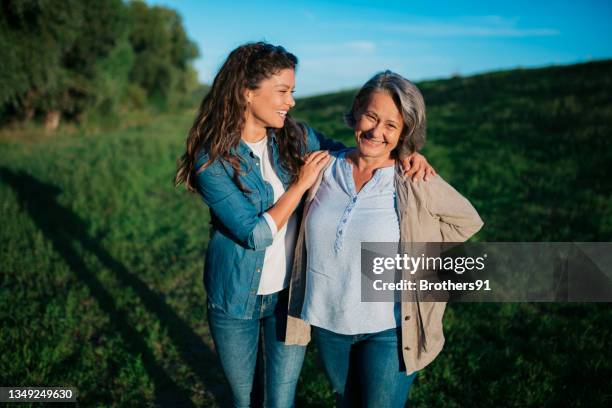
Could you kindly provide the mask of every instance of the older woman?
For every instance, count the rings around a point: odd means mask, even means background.
[[[418,303],[418,297],[402,303],[361,302],[360,252],[362,242],[463,242],[482,227],[481,219],[467,200],[438,176],[426,183],[404,179],[396,164],[399,156],[407,152],[419,150],[424,143],[426,126],[424,101],[417,87],[400,75],[387,71],[373,77],[360,90],[346,119],[354,131],[357,146],[335,154],[308,193],[295,255],[289,302],[289,315],[286,340],[287,344],[307,344],[310,338],[310,324],[314,327],[318,348],[340,406],[360,405],[382,407],[402,407],[406,403],[410,386],[417,372],[431,362],[441,350],[444,342],[442,324],[445,302]]]

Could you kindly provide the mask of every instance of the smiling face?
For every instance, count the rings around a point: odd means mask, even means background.
[[[245,90],[245,96],[247,101],[246,122],[257,127],[274,128],[282,128],[284,124],[287,112],[296,104],[292,94],[295,87],[295,71],[292,69],[283,69],[274,75],[261,81],[257,89],[253,90]]]
[[[355,124],[354,128],[356,141],[360,156],[364,157],[380,159],[387,159],[391,158],[391,153],[398,143],[404,126],[403,118],[400,112],[392,98],[387,92],[382,91],[371,94],[367,103],[355,112]]]

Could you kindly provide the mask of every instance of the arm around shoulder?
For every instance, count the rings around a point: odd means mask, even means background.
[[[335,141],[326,137],[325,135],[315,130],[307,124],[303,123],[301,125],[305,128],[307,141],[307,151],[328,150],[332,151],[344,149],[346,147],[343,143]]]

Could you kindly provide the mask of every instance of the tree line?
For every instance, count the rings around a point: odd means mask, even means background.
[[[151,106],[161,109],[172,109],[184,104],[198,85],[197,74],[191,63],[198,55],[197,45],[188,38],[179,15],[173,10],[164,7],[150,6],[141,1],[103,0],[0,0],[0,123],[42,121],[47,129],[56,129],[61,120],[82,122],[94,115],[114,114],[121,110]]]

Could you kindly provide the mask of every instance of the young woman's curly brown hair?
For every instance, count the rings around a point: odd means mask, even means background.
[[[195,191],[194,176],[216,160],[220,159],[230,163],[234,171],[234,181],[242,188],[238,178],[240,174],[240,158],[230,153],[231,149],[238,146],[245,121],[245,113],[247,105],[244,94],[245,89],[256,90],[262,80],[269,78],[284,69],[295,69],[298,62],[297,58],[280,46],[276,46],[263,42],[245,44],[232,51],[216,76],[210,90],[204,98],[188,135],[185,152],[177,161],[177,170],[174,181],[176,186],[184,182],[190,191]],[[287,114],[283,128],[275,130],[279,146],[280,164],[295,179],[303,162],[306,141],[305,128]],[[195,169],[198,154],[203,149],[208,155],[208,160],[201,168]]]

